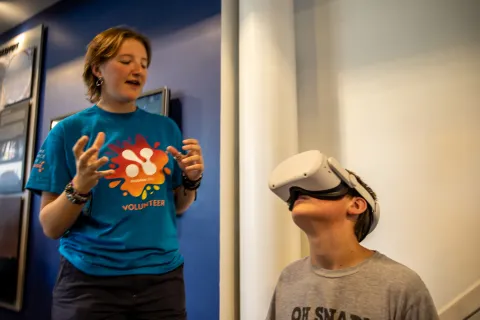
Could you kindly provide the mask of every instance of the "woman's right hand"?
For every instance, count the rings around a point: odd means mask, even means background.
[[[103,157],[98,160],[98,154],[100,149],[104,143],[105,139],[105,133],[99,132],[92,146],[88,150],[84,151],[84,149],[89,139],[88,136],[83,136],[78,140],[73,148],[73,152],[75,156],[76,160],[77,173],[73,180],[73,186],[76,191],[81,194],[87,194],[96,186],[100,178],[113,174],[116,171],[112,170],[99,171],[97,170],[109,161],[108,157]]]

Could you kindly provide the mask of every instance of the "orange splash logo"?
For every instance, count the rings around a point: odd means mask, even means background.
[[[105,178],[113,181],[109,185],[110,189],[120,186],[124,196],[130,195],[136,197],[141,196],[143,200],[156,191],[160,190],[160,186],[165,182],[165,174],[170,174],[170,170],[164,166],[170,161],[167,153],[161,150],[157,149],[161,144],[157,141],[152,148],[143,136],[137,135],[136,140],[133,144],[128,141],[124,141],[122,146],[112,145],[108,146],[117,155],[111,159],[110,168],[115,170],[115,173]]]

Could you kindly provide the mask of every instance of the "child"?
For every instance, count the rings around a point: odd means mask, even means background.
[[[428,290],[421,279],[414,271],[378,252],[363,247],[360,243],[372,229],[378,219],[372,212],[377,209],[377,198],[372,189],[355,174],[343,169],[327,168],[329,179],[336,174],[339,184],[336,188],[324,188],[325,184],[317,190],[306,190],[298,186],[316,184],[320,186],[326,173],[320,171],[336,161],[329,162],[331,158],[319,165],[315,180],[311,178],[290,178],[284,171],[296,161],[286,163],[282,170],[278,170],[289,184],[289,202],[293,220],[307,235],[310,247],[310,256],[292,263],[283,270],[278,280],[267,317],[268,320],[325,320],[329,319],[370,320],[402,319],[409,320],[439,320],[436,309]],[[272,190],[285,200],[287,195],[281,196],[281,192],[272,187]],[[311,179],[307,184],[301,179]],[[353,181],[349,187],[348,181]],[[302,175],[291,175],[297,177]]]

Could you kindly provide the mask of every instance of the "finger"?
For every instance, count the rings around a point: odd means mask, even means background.
[[[87,143],[89,139],[88,136],[83,136],[79,139],[78,139],[76,143],[72,149],[76,159],[78,160],[82,154]]]
[[[109,160],[109,158],[107,157],[103,157],[95,161],[91,164],[89,166],[89,170],[93,171],[92,172],[96,171],[101,167],[106,164]]]
[[[81,169],[83,170],[87,168],[90,159],[98,150],[92,147],[82,154],[79,159],[79,169]]]
[[[92,146],[93,147],[94,147],[98,150],[100,150],[103,145],[105,141],[105,135],[103,132],[99,132]],[[91,160],[97,160],[98,156],[98,154],[94,154],[91,158]]]
[[[105,141],[105,133],[101,132],[99,132],[92,146],[100,150],[103,145]]]
[[[168,146],[166,150],[168,150],[166,151],[172,154],[172,156],[176,157],[174,156],[176,156],[180,153],[176,148],[172,146]]]
[[[196,151],[199,153],[201,153],[201,149],[200,145],[194,144],[187,144],[182,147],[183,150]]]
[[[183,154],[178,151],[175,147],[171,146],[167,147],[167,152],[171,153],[173,157],[178,161],[176,162],[180,162],[184,156],[183,155]]]
[[[196,144],[198,145],[199,143],[197,139],[185,139],[184,141],[183,139],[183,144]]]
[[[97,179],[111,175],[115,173],[115,170],[106,170],[102,171],[97,171],[95,172],[96,174]]]
[[[182,159],[182,163],[185,164],[193,163],[197,162],[202,163],[202,160],[201,156],[197,155],[191,155],[193,156],[189,156]]]
[[[193,164],[195,165],[188,166],[183,170],[187,171],[191,171],[196,170],[203,172],[204,168],[203,164]]]

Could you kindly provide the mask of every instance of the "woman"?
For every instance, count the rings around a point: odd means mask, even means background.
[[[53,295],[52,319],[186,319],[183,273],[183,258],[179,251],[175,221],[176,215],[184,212],[194,200],[201,180],[204,167],[201,149],[196,139],[182,140],[178,126],[170,118],[148,113],[138,108],[135,103],[147,79],[147,71],[152,57],[148,38],[126,28],[111,28],[97,35],[88,46],[83,77],[93,106],[63,120],[52,129],[37,156],[26,188],[42,195],[40,221],[45,234],[52,239],[60,239],[61,264]]]

